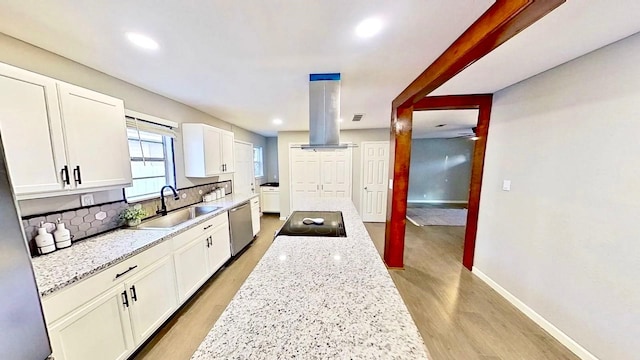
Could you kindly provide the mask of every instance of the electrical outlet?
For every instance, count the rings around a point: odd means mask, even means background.
[[[93,194],[85,194],[81,195],[81,206],[90,206],[95,204]]]
[[[503,180],[502,189],[504,191],[510,191],[511,185],[511,181],[509,180]]]

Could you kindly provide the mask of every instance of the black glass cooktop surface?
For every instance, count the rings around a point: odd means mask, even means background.
[[[322,237],[346,237],[346,233],[343,219],[342,212],[338,211],[294,211],[276,235]]]

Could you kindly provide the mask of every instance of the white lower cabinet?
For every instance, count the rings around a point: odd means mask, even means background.
[[[53,355],[56,360],[84,360],[88,359],[101,360],[116,360],[125,359],[135,347],[130,322],[130,314],[126,305],[124,284],[115,287],[94,299],[62,319],[49,326],[49,334],[53,349]]]
[[[166,257],[144,269],[124,282],[116,286],[53,324],[49,328],[55,359],[71,360],[102,359],[106,360],[125,359],[136,347],[147,339],[176,309],[178,305],[172,259]]]
[[[251,199],[250,204],[251,202],[251,218],[252,222],[253,234],[255,236],[259,233],[260,229],[260,201],[258,197]]]
[[[208,233],[201,236],[174,252],[175,271],[177,282],[180,304],[187,300],[192,294],[196,292],[203,283],[208,279],[209,275],[207,264],[207,253]]]
[[[53,295],[43,298],[43,306],[55,360],[115,360],[126,359],[143,343],[186,301],[231,257],[228,213],[224,212],[176,236],[170,241],[164,242]]]
[[[136,345],[145,341],[165,320],[171,316],[178,306],[178,300],[176,290],[176,285],[171,258],[168,257],[155,264],[137,274],[124,284],[128,293],[128,299],[130,316],[133,335]]]
[[[230,236],[228,218],[226,221],[218,225],[216,225],[209,236],[209,241],[207,245],[208,273],[210,275],[214,273],[224,265],[231,257]]]

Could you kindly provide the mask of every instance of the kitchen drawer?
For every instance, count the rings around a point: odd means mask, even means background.
[[[226,211],[210,219],[205,221],[190,229],[176,236],[171,240],[173,244],[173,249],[176,250],[189,243],[196,238],[206,233],[211,231],[215,228],[223,224],[228,223],[228,213]]]
[[[259,197],[256,197],[250,200],[251,206],[251,207],[255,207],[259,206],[260,200],[259,202]]]
[[[279,192],[279,187],[268,187],[264,186],[266,187],[261,187],[261,191],[266,192]]]
[[[42,299],[43,308],[47,324],[50,324],[71,311],[76,309],[85,303],[124,281],[160,259],[170,255],[171,251],[171,245],[169,241],[165,241],[137,255],[67,287],[51,295],[47,296]]]

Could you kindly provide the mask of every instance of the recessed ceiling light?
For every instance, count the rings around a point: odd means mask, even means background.
[[[368,38],[373,36],[380,32],[382,28],[382,21],[377,18],[368,18],[359,23],[355,31],[358,36],[364,38]]]
[[[152,50],[156,50],[159,48],[159,44],[154,40],[147,36],[137,33],[131,32],[127,32],[126,36],[129,41],[135,45],[145,49]]]
[[[280,125],[284,122],[281,119],[277,118],[272,120],[273,124],[278,125]]]

